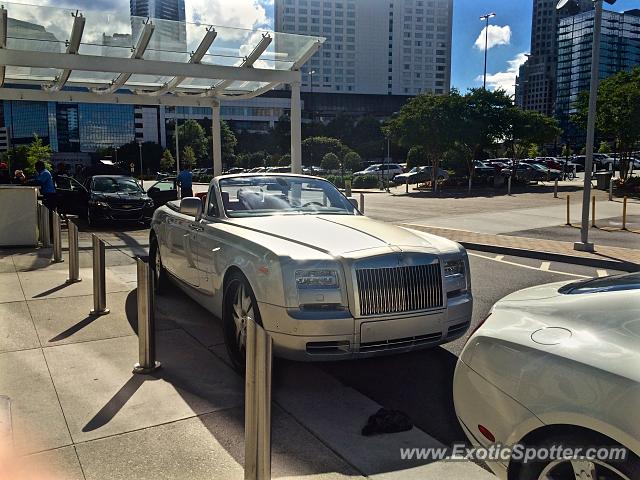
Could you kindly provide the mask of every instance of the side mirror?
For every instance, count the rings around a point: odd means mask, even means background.
[[[359,210],[359,206],[358,201],[356,198],[352,197],[347,197],[348,201],[357,209]]]
[[[150,187],[147,192],[148,193],[155,193],[159,191],[160,190],[156,187]]]
[[[186,197],[181,199],[180,206],[180,213],[190,216],[194,217],[196,222],[201,219],[203,210],[202,201],[199,197]]]

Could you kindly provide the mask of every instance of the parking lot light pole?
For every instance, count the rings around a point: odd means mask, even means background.
[[[140,172],[140,178],[142,184],[143,166],[142,147],[142,143],[140,140],[138,143],[139,148],[139,152]]]
[[[496,16],[496,14],[492,12],[481,16],[479,20],[485,21],[486,25],[485,30],[485,38],[484,61],[484,66],[483,85],[483,89],[486,90],[487,70],[488,41],[489,19]]]

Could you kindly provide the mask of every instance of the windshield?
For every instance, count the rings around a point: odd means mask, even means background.
[[[559,292],[565,294],[578,294],[632,290],[636,290],[640,289],[640,273],[636,273],[626,274],[592,279],[584,280],[568,284],[560,288]]]
[[[93,180],[92,189],[94,192],[107,193],[116,193],[120,192],[127,193],[137,193],[143,191],[139,185],[133,178],[123,177],[95,177]]]
[[[228,217],[240,217],[291,214],[324,214],[357,215],[357,210],[332,184],[324,180],[282,175],[284,176],[251,176],[224,178],[218,181],[225,211]]]
[[[363,171],[374,171],[378,169],[379,167],[379,165],[373,165],[368,167]]]

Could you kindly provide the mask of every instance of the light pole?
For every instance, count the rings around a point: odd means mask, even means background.
[[[585,164],[583,193],[581,227],[581,241],[574,243],[574,249],[579,251],[594,252],[594,244],[588,242],[591,186],[591,181],[593,165],[593,153],[595,130],[597,99],[599,79],[600,42],[602,18],[602,4],[603,0],[594,0],[594,5],[595,9],[594,14],[591,68],[588,115],[587,126]],[[560,0],[557,5],[557,11],[566,7],[570,8],[575,5],[575,0]],[[616,0],[605,0],[610,4],[614,4]]]
[[[138,140],[139,152],[140,172],[140,178],[142,184],[143,167],[142,150],[142,142]]]
[[[496,14],[492,12],[481,16],[480,19],[481,21],[485,21],[486,25],[485,30],[485,40],[484,63],[483,87],[486,91],[487,67],[487,63],[488,43],[488,39],[489,19],[496,16]]]
[[[310,95],[309,99],[311,104],[313,101],[313,76],[316,72],[315,70],[311,70],[309,71],[310,81]],[[314,119],[314,113],[313,108],[310,108],[311,112],[311,120],[313,123]]]

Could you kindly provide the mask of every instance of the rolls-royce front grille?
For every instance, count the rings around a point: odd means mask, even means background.
[[[357,282],[360,301],[360,312],[362,316],[379,314],[398,313],[438,308],[443,306],[441,273],[439,262],[428,265],[407,266],[383,268],[365,268],[356,270]]]
[[[371,342],[361,343],[359,351],[362,353],[367,352],[372,352],[399,349],[420,346],[440,341],[442,334],[440,333],[433,333],[412,337],[393,339]]]

